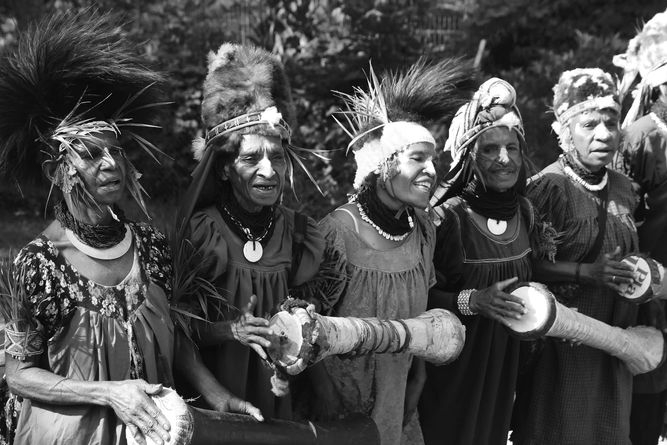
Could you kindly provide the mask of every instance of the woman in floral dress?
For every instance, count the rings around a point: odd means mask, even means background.
[[[14,436],[9,438],[17,444],[125,444],[127,435],[142,443],[148,438],[158,445],[169,440],[171,426],[150,398],[173,382],[174,329],[170,317],[171,259],[165,237],[150,226],[127,221],[117,205],[128,190],[143,210],[142,189],[138,182],[139,175],[126,156],[125,147],[154,148],[136,131],[149,124],[160,96],[156,86],[162,77],[145,68],[126,42],[118,40],[116,24],[111,16],[92,13],[60,13],[39,22],[18,37],[18,48],[1,61],[0,72],[0,169],[22,180],[44,174],[63,199],[55,207],[55,219],[38,237],[21,250],[15,261],[20,290],[12,299],[17,318],[9,321],[6,330],[6,377],[18,415]],[[248,408],[243,402],[232,397],[221,387],[210,387],[207,398],[226,400],[229,407]],[[176,363],[198,369],[188,353]]]

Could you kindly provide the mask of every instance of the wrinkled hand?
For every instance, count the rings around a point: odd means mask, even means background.
[[[170,438],[169,432],[171,425],[149,396],[159,394],[162,390],[162,384],[150,384],[143,380],[138,380],[130,380],[110,382],[109,399],[109,404],[119,418],[127,427],[130,433],[139,444],[146,444],[145,438],[149,437],[157,444],[166,443]]]
[[[632,267],[620,261],[620,248],[618,245],[614,251],[615,252],[604,254],[601,259],[594,263],[582,265],[583,277],[599,285],[604,285],[618,292],[621,292],[621,284],[632,284],[634,281],[634,275]]]
[[[469,304],[471,309],[487,317],[498,321],[503,324],[511,327],[510,319],[519,319],[527,312],[524,301],[520,298],[514,295],[504,292],[505,288],[518,281],[517,277],[498,282],[484,289],[473,292],[470,297]]]
[[[270,338],[273,336],[273,331],[268,327],[269,321],[260,317],[254,317],[252,314],[257,301],[256,295],[252,295],[247,306],[243,311],[241,316],[236,321],[232,322],[231,329],[234,339],[247,346],[253,349],[262,359],[267,360],[267,355],[263,348],[269,348],[271,344]]]
[[[264,421],[264,418],[260,410],[249,402],[230,395],[230,396],[217,402],[213,406],[216,411],[246,414],[251,416],[258,421]]]

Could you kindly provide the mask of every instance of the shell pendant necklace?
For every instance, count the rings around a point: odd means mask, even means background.
[[[246,260],[251,263],[256,263],[263,257],[263,247],[261,243],[266,237],[269,234],[274,222],[273,216],[270,220],[267,226],[259,236],[254,236],[249,228],[244,226],[237,218],[233,216],[225,206],[221,206],[232,222],[245,234],[246,241],[243,247],[243,254]]]
[[[508,222],[504,220],[500,220],[491,218],[487,218],[487,230],[494,235],[503,235],[506,231],[508,226]]]

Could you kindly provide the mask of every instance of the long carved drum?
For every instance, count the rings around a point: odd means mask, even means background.
[[[341,420],[314,424],[310,422],[305,423],[276,420],[257,421],[247,415],[223,413],[190,407],[175,391],[165,387],[162,392],[151,398],[171,424],[170,439],[165,445],[337,445],[341,443],[379,445],[379,434],[376,426],[372,419],[361,414],[356,414]],[[136,441],[126,428],[126,437],[128,445],[137,445]],[[151,438],[145,437],[147,445],[155,445]]]
[[[633,375],[645,373],[655,369],[663,361],[664,340],[662,334],[656,328],[645,326],[630,327],[625,329],[612,326],[578,312],[559,303],[551,292],[542,284],[530,282],[531,283],[520,283],[511,293],[519,297],[524,301],[527,311],[520,320],[508,320],[511,324],[510,333],[523,339],[534,339],[544,336],[559,338],[577,342],[607,352],[626,363]]]
[[[620,286],[621,290],[620,295],[625,298],[638,304],[657,298],[667,298],[667,289],[664,289],[667,285],[664,281],[665,274],[664,267],[658,262],[649,257],[642,255],[630,255],[624,258],[622,262],[632,267],[634,274],[634,282],[630,284],[624,284]]]
[[[415,318],[400,320],[382,320],[375,318],[335,317],[323,316],[301,307],[296,307],[286,311],[281,311],[271,318],[269,326],[278,336],[267,352],[271,359],[291,375],[299,374],[308,366],[330,355],[407,352],[435,364],[446,364],[456,359],[462,350],[465,339],[465,328],[454,314],[443,309],[432,309]]]

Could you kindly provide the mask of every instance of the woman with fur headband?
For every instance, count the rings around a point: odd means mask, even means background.
[[[448,60],[432,65],[419,62],[402,74],[389,74],[379,82],[371,68],[368,93],[359,89],[352,95],[342,95],[348,109],[342,113],[350,127],[345,129],[353,139],[349,145],[355,156],[357,167],[354,183],[355,193],[349,202],[330,213],[319,224],[327,242],[321,275],[310,283],[306,292],[310,299],[321,301],[324,311],[336,316],[375,317],[390,319],[415,317],[425,311],[428,291],[435,281],[432,259],[435,242],[435,229],[426,211],[435,182],[434,156],[436,143],[431,133],[422,124],[445,119],[465,100],[464,90],[457,88],[470,80],[470,72],[459,60]],[[334,419],[352,412],[362,412],[372,417],[377,424],[383,444],[419,443],[423,442],[416,417],[416,406],[424,379],[423,363],[404,353],[393,354],[327,358],[310,369],[308,391],[304,389],[306,404],[299,408],[315,419]]]
[[[169,441],[174,429],[149,396],[160,394],[164,385],[173,385],[174,328],[170,318],[171,254],[164,236],[149,225],[126,220],[118,204],[127,189],[145,212],[139,176],[126,155],[126,150],[142,148],[149,152],[154,148],[138,131],[151,125],[160,96],[157,86],[162,76],[145,68],[129,44],[118,37],[118,24],[110,15],[62,13],[43,19],[18,36],[18,47],[0,61],[0,170],[17,181],[37,178],[41,169],[57,193],[62,193],[63,200],[55,206],[55,220],[19,253],[15,261],[18,282],[11,302],[17,318],[6,322],[6,379],[12,395],[7,413],[18,411],[14,444],[122,444],[131,439],[143,444],[147,438],[158,444]],[[226,400],[226,407],[248,411],[248,406],[217,386],[204,396],[209,400]],[[181,366],[198,369],[190,354],[178,359]]]
[[[195,142],[195,156],[199,161],[181,211],[183,236],[187,238],[194,248],[199,277],[211,282],[225,301],[208,298],[206,303],[208,323],[195,323],[192,334],[211,373],[236,395],[250,401],[267,416],[288,419],[292,416],[290,398],[273,396],[271,381],[272,372],[264,362],[266,355],[262,348],[270,345],[271,332],[265,317],[276,312],[292,288],[312,278],[318,270],[323,248],[323,240],[313,220],[280,205],[287,181],[291,180],[294,166],[301,164],[291,144],[291,129],[295,126],[293,105],[289,86],[280,62],[266,51],[255,47],[224,43],[217,52],[209,55],[209,71],[203,87],[202,116],[206,137]],[[197,298],[192,294],[191,303],[198,307]]]
[[[619,286],[633,283],[633,268],[620,261],[620,256],[636,252],[638,248],[637,230],[632,216],[637,201],[629,180],[621,174],[605,167],[611,162],[620,142],[620,105],[616,84],[612,76],[598,68],[582,68],[563,72],[555,88],[553,108],[556,120],[553,125],[563,152],[557,161],[548,166],[530,180],[527,190],[529,197],[546,221],[550,222],[559,235],[555,263],[544,262],[535,272],[536,278],[546,283],[559,301],[585,315],[613,326],[625,328],[636,324],[638,305],[618,296]],[[548,337],[530,375],[523,379],[517,390],[514,442],[522,445],[591,444],[630,445],[630,410],[632,391],[632,373],[625,363],[605,352],[582,345],[573,345]]]

